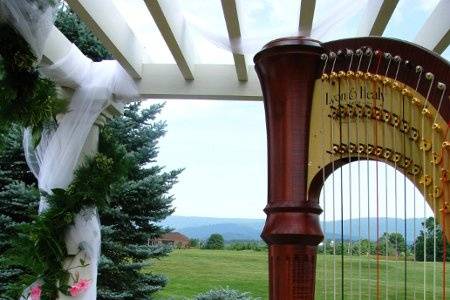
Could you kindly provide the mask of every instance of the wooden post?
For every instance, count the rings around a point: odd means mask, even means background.
[[[268,203],[265,209],[267,219],[261,236],[269,244],[269,265],[270,299],[276,300],[303,299],[314,299],[316,254],[317,245],[324,239],[320,226],[319,215],[322,211],[317,201],[307,201],[307,176],[310,112],[315,80],[320,68],[320,55],[323,51],[319,42],[310,39],[298,38],[284,38],[270,42],[254,58],[255,66],[261,85],[264,98],[268,144]]]

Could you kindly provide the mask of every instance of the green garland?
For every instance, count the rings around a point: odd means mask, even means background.
[[[9,290],[5,296],[18,299],[25,289],[38,280],[40,281],[42,291],[41,300],[47,300],[56,299],[58,291],[68,295],[69,272],[63,268],[64,259],[71,256],[67,253],[64,237],[69,226],[73,224],[75,216],[85,208],[102,207],[106,206],[111,185],[118,182],[128,174],[132,165],[132,158],[127,156],[125,148],[114,143],[112,138],[107,133],[102,132],[99,143],[99,153],[94,157],[87,160],[75,173],[75,178],[66,190],[62,189],[54,189],[52,194],[46,197],[49,207],[45,212],[39,215],[33,223],[19,226],[17,236],[12,242],[12,248],[8,250],[1,264],[5,266],[19,268],[25,271],[17,282],[9,286]]]
[[[102,207],[106,206],[111,185],[127,175],[132,164],[131,158],[127,156],[125,148],[114,143],[108,132],[103,132],[99,142],[99,153],[92,158],[87,158],[85,163],[75,172],[74,179],[67,189],[54,189],[51,194],[45,195],[48,203],[48,209],[37,217],[32,223],[19,225],[17,229],[17,235],[11,243],[11,247],[0,260],[0,266],[17,268],[23,271],[18,281],[10,285],[5,297],[17,300],[26,289],[35,283],[39,282],[42,300],[56,299],[59,292],[68,295],[70,272],[64,268],[64,262],[69,256],[65,242],[65,234],[74,221],[76,215],[86,208]],[[42,130],[48,123],[55,122],[56,114],[67,112],[67,101],[58,98],[55,84],[50,80],[40,77],[37,67],[37,60],[26,41],[9,24],[0,22],[0,134],[7,131],[11,124],[32,128],[34,146],[39,143]],[[41,10],[55,4],[53,0],[35,0]]]
[[[40,139],[42,129],[47,122],[54,120],[56,115],[67,111],[67,101],[58,98],[56,88],[54,83],[47,79],[41,78],[37,69],[37,63],[36,59],[25,40],[7,23],[0,23],[0,132],[8,129],[10,123],[15,123],[25,127],[31,127],[33,134],[34,144],[37,145]]]

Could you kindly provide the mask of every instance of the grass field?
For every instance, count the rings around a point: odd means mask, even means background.
[[[268,299],[267,270],[267,252],[188,249],[190,250],[176,250],[167,257],[155,263],[150,269],[153,273],[164,273],[169,279],[168,286],[157,295],[156,299],[189,299],[201,292],[216,288],[229,286],[231,288],[249,292],[254,296],[264,299]],[[376,290],[376,260],[372,258],[345,257],[344,267],[345,271],[344,279],[345,299],[369,299],[369,282],[371,295],[375,300]],[[341,270],[340,257],[336,257],[336,281],[333,280],[334,264],[332,256],[319,255],[317,264],[316,299],[333,299],[334,289],[340,300],[341,286],[340,268]],[[381,260],[380,267],[381,282],[380,286],[381,298],[386,300],[386,281],[388,290],[388,299],[404,299],[404,261],[390,261],[386,263]],[[424,263],[407,262],[407,299],[414,299],[414,292],[417,299],[424,299],[423,295],[424,285],[423,281]],[[433,264],[426,263],[426,299],[433,299]],[[436,299],[442,299],[442,264],[437,264],[436,269]],[[450,277],[447,283],[447,295],[450,296]]]

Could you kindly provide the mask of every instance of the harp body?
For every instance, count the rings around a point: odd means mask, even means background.
[[[450,171],[448,127],[450,116],[449,94],[445,87],[450,74],[448,62],[433,53],[414,45],[396,40],[372,37],[341,40],[323,43],[304,38],[286,38],[273,41],[265,46],[254,58],[256,70],[262,87],[265,108],[268,144],[268,203],[265,209],[268,217],[261,237],[269,244],[270,299],[314,299],[316,255],[317,247],[323,238],[319,217],[322,211],[319,202],[320,191],[326,178],[339,167],[356,160],[370,160],[383,162],[392,166],[414,182],[433,211],[447,238],[450,239],[450,215],[448,208],[449,181],[446,174]],[[348,49],[353,50],[353,55],[346,55]],[[362,51],[361,56],[355,54],[358,49]],[[367,55],[368,49],[372,49],[372,55]],[[334,59],[330,53],[336,53]]]

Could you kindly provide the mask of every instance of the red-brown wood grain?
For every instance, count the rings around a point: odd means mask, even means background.
[[[314,178],[307,198],[307,180],[310,112],[315,80],[320,76],[323,63],[320,59],[321,53],[350,49],[354,50],[367,47],[402,57],[397,80],[415,88],[418,74],[414,71],[416,66],[420,65],[425,69],[418,91],[426,96],[430,82],[425,79],[425,72],[432,72],[436,77],[428,100],[437,108],[441,93],[436,87],[438,81],[445,83],[449,87],[446,92],[441,112],[445,120],[450,121],[450,102],[448,98],[450,89],[450,69],[448,61],[423,48],[398,40],[375,37],[348,39],[324,43],[301,37],[293,37],[275,40],[269,43],[254,58],[255,66],[262,88],[266,117],[268,156],[268,203],[265,209],[267,220],[261,236],[269,244],[269,275],[270,299],[284,300],[297,299],[314,299],[316,254],[317,246],[323,238],[318,216],[322,211],[318,202],[323,178]],[[350,58],[340,55],[336,61],[335,71],[348,70]],[[379,74],[385,75],[387,63],[383,58],[378,69]],[[395,78],[396,64],[392,64],[387,75]],[[369,60],[364,56],[361,67],[361,71],[366,71]],[[378,64],[373,63],[367,71],[375,73]],[[336,161],[336,168],[349,161]],[[331,172],[331,168],[326,168],[327,175]],[[351,69],[356,70],[356,62]]]

